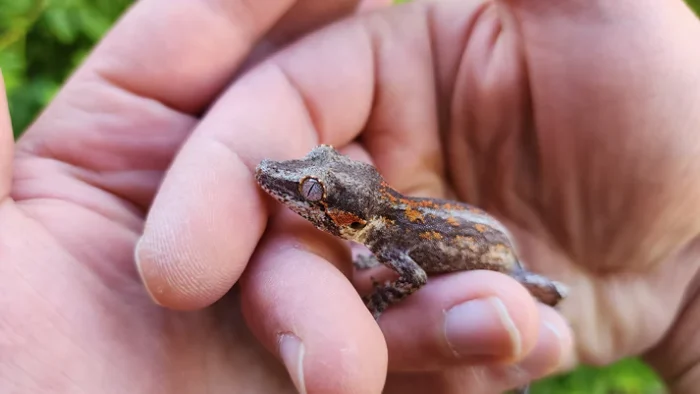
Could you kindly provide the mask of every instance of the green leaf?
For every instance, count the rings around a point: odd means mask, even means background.
[[[0,16],[7,15],[12,15],[17,16],[22,15],[28,12],[32,7],[35,1],[36,0],[2,0],[0,3]]]
[[[88,8],[79,9],[78,15],[81,21],[82,29],[91,40],[96,42],[102,37],[111,26],[112,20],[96,11]]]
[[[0,52],[0,67],[8,94],[21,87],[21,85],[24,81],[24,72],[26,65],[23,54],[19,48],[21,45],[16,45],[5,50]]]
[[[686,0],[691,9],[692,9],[695,11],[696,15],[700,15],[700,0]]]
[[[48,27],[58,40],[64,43],[71,43],[75,41],[78,33],[79,26],[73,14],[68,9],[56,8],[49,8],[44,15],[44,19]]]

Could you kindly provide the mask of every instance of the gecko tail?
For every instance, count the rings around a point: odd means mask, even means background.
[[[564,284],[551,280],[541,275],[525,270],[520,270],[513,273],[512,276],[518,281],[525,286],[532,295],[541,302],[550,306],[555,307],[560,301],[568,296],[569,290]]]

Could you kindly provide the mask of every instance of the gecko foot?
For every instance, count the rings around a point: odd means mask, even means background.
[[[390,281],[380,286],[373,278],[374,291],[365,298],[365,304],[377,321],[382,312],[390,306],[404,299],[425,285],[427,281],[427,274],[420,266],[407,255],[402,253],[394,253],[392,252],[376,256],[377,260],[390,267],[399,274],[399,278],[394,281]]]
[[[373,293],[363,298],[367,307],[377,321],[380,315],[391,305],[397,303],[416,291],[425,283],[424,281],[416,283],[409,280],[401,279],[381,285],[372,278],[375,289]]]
[[[370,280],[373,288],[373,292],[368,295],[362,297],[362,299],[368,309],[372,314],[375,320],[378,320],[383,311],[389,306],[389,302],[385,298],[383,295],[383,287],[390,286],[390,282],[386,282],[383,284],[376,280],[376,278],[370,275]]]
[[[379,301],[371,297],[365,297],[365,303],[376,322],[381,315],[386,309],[388,305],[380,300]]]

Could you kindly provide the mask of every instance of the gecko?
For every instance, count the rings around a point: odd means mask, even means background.
[[[397,191],[388,184],[373,165],[346,157],[329,144],[315,146],[304,158],[279,161],[264,158],[255,169],[255,178],[261,188],[279,202],[310,222],[318,229],[342,239],[364,245],[372,254],[358,256],[354,262],[356,269],[366,269],[383,265],[398,273],[398,278],[381,284],[373,281],[373,292],[362,298],[376,321],[389,306],[399,303],[428,283],[428,275],[479,269],[495,271],[508,275],[523,285],[538,301],[553,307],[567,296],[567,288],[563,284],[528,270],[518,258],[511,235],[497,219],[480,208],[458,201],[408,196]],[[520,394],[528,393],[528,385],[516,390]]]

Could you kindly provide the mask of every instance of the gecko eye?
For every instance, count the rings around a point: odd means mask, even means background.
[[[323,198],[324,194],[324,188],[321,182],[314,178],[305,178],[301,181],[299,190],[302,196],[307,200],[313,202],[319,201]]]
[[[361,222],[355,222],[351,223],[350,227],[355,230],[359,230],[365,227],[366,224]]]

